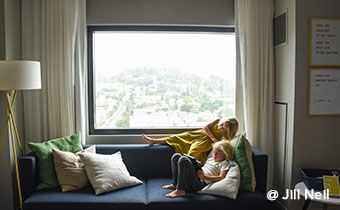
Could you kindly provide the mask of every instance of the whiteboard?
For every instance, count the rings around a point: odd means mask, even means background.
[[[309,20],[309,65],[317,67],[318,66],[329,67],[333,67],[340,66],[340,18],[324,18],[310,17]]]
[[[317,69],[309,68],[309,89],[308,93],[309,95],[309,99],[308,115],[340,115],[340,69]]]

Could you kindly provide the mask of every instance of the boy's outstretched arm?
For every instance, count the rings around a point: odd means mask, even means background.
[[[215,176],[207,175],[204,174],[203,170],[198,170],[198,172],[197,172],[199,177],[202,179],[209,181],[216,182],[221,180],[225,178],[228,172],[228,170],[224,171],[221,171],[219,176]]]

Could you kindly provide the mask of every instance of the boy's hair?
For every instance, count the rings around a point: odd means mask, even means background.
[[[233,117],[229,118],[222,119],[219,121],[219,125],[221,125],[227,122],[228,123],[227,130],[227,134],[226,139],[229,140],[233,139],[235,137],[238,130],[238,126],[239,126],[237,119]]]
[[[217,142],[213,145],[213,148],[217,149],[223,152],[225,156],[225,159],[228,160],[232,160],[233,158],[234,152],[234,148],[230,142],[226,140],[222,140]]]

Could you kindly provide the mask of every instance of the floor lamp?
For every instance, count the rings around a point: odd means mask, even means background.
[[[0,154],[2,151],[3,145],[7,134],[8,126],[11,137],[12,147],[14,159],[18,191],[19,197],[20,209],[22,209],[22,198],[18,167],[18,161],[17,159],[15,139],[18,145],[19,149],[21,155],[23,155],[22,149],[15,121],[14,115],[12,111],[17,93],[17,90],[24,90],[41,89],[40,62],[34,61],[22,61],[16,60],[14,61],[0,61],[0,91],[4,91],[6,99],[7,105],[7,109],[8,113],[7,120],[2,136],[0,144]],[[11,101],[10,96],[13,92],[12,100]]]

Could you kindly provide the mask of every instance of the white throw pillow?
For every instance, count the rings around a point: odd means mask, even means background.
[[[143,182],[135,177],[130,175],[122,159],[120,151],[119,151],[114,154],[110,155],[106,155],[90,153],[80,153],[79,155],[81,159],[84,164],[87,175],[91,184],[95,191],[95,194],[98,195],[107,192],[113,191],[122,188],[137,185]]]
[[[241,135],[242,136],[246,137],[246,131],[242,131],[241,133],[237,135],[231,140],[230,141],[234,148],[236,147],[237,142]]]
[[[227,174],[225,178],[217,182],[214,182],[208,185],[202,189],[199,193],[217,195],[227,197],[232,199],[236,199],[239,190],[240,180],[240,171],[239,167],[236,162],[232,161],[231,165]]]
[[[94,144],[86,149],[75,153],[68,152],[62,151],[56,149],[52,149],[54,164],[57,177],[63,193],[64,192],[80,189],[85,186],[89,186],[89,181],[85,171],[84,166],[79,156],[79,153],[89,152],[92,153],[96,153],[96,148]]]

